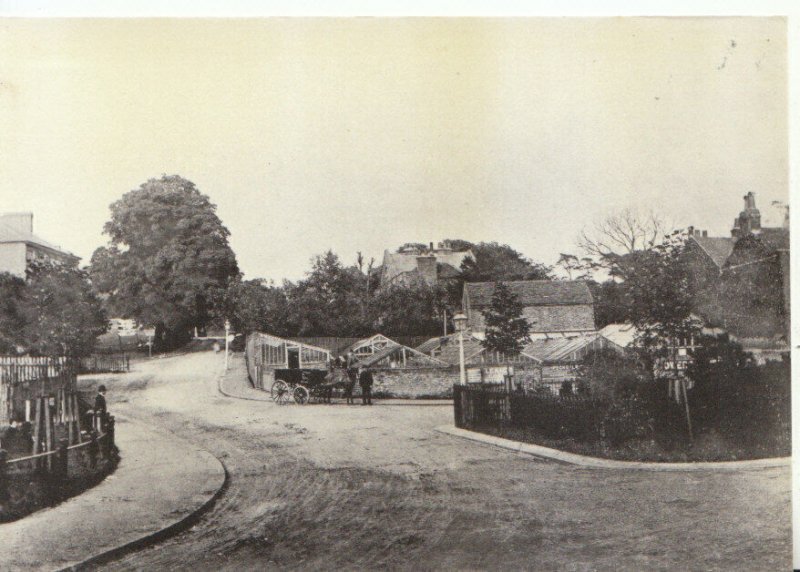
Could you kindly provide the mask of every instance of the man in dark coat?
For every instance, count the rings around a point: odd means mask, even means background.
[[[94,408],[94,412],[96,417],[100,419],[101,429],[104,429],[107,412],[107,406],[105,396],[106,388],[103,384],[98,387],[98,392],[95,399]]]
[[[372,405],[371,394],[372,388],[374,381],[372,372],[365,368],[361,370],[359,377],[359,384],[361,388],[362,400],[362,405]]]

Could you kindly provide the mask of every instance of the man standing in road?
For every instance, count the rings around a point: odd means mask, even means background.
[[[374,381],[372,372],[365,368],[360,371],[359,381],[362,397],[362,405],[372,405],[371,394],[372,388]]]

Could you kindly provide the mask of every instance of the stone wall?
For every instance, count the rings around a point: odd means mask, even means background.
[[[374,379],[373,394],[377,396],[404,398],[452,398],[452,386],[459,382],[459,367],[431,367],[429,368],[393,368],[371,369]]]

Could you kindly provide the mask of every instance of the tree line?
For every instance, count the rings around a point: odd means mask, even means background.
[[[32,269],[27,281],[4,275],[0,284],[5,294],[0,310],[0,349],[7,351],[18,346],[39,353],[90,352],[91,341],[105,326],[106,315],[134,318],[141,324],[156,328],[156,344],[165,350],[186,343],[195,327],[202,331],[230,320],[236,332],[264,331],[283,336],[364,336],[379,331],[387,335],[435,335],[452,326],[452,316],[460,310],[463,282],[556,279],[556,268],[569,278],[587,280],[595,298],[598,325],[627,321],[659,335],[678,334],[688,321],[694,294],[688,268],[681,263],[682,235],[676,232],[658,239],[663,227],[655,218],[638,225],[631,213],[600,228],[594,239],[585,233],[581,239],[586,257],[564,254],[555,268],[530,260],[509,245],[492,242],[473,243],[456,238],[445,241],[452,250],[470,250],[475,257],[464,260],[458,276],[430,286],[421,281],[401,287],[379,287],[380,273],[359,254],[351,265],[331,250],[314,257],[305,279],[277,284],[261,279],[244,279],[228,240],[230,233],[216,213],[216,206],[193,183],[177,175],[163,176],[126,193],[110,206],[111,216],[103,228],[109,242],[94,251],[87,270],[54,267]],[[599,283],[591,278],[599,267],[608,272],[608,279]]]

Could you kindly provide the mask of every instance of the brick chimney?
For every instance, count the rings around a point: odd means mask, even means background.
[[[426,255],[422,256],[417,256],[417,269],[420,275],[427,285],[431,286],[435,285],[437,281],[437,266],[436,257],[432,255]]]
[[[734,238],[740,238],[749,234],[759,234],[761,230],[761,226],[760,211],[756,208],[755,201],[755,196],[753,192],[749,192],[744,197],[744,210],[740,212],[739,217],[735,219],[733,228],[731,233]]]
[[[0,216],[0,223],[20,233],[27,235],[33,232],[33,212],[19,212],[17,213],[5,213]]]

